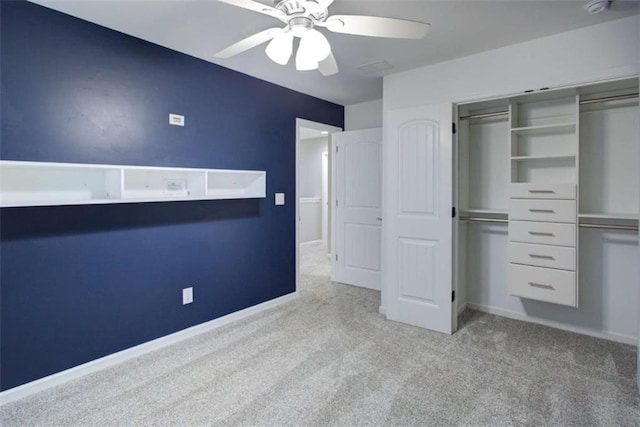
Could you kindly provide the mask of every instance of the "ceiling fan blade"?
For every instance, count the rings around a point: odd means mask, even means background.
[[[335,15],[330,17],[324,22],[316,24],[324,27],[333,32],[347,34],[359,35],[377,37],[415,39],[420,39],[425,37],[429,28],[429,24],[415,21],[393,18],[353,15]]]
[[[333,53],[329,53],[328,57],[318,63],[318,68],[321,74],[326,77],[338,73],[338,66]]]
[[[322,8],[326,9],[327,8],[335,1],[333,0],[318,0],[318,1]]]
[[[251,0],[217,0],[220,2],[243,8],[268,15],[280,19],[287,17],[283,12],[275,8],[259,2]]]
[[[283,31],[283,29],[275,27],[263,31],[248,37],[220,51],[213,56],[224,59],[229,58],[250,49],[266,42],[272,39]]]

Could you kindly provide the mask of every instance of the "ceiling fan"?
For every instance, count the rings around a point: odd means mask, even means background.
[[[276,27],[267,29],[244,39],[218,52],[215,57],[224,59],[236,55],[266,42],[270,41],[266,48],[266,55],[277,64],[286,65],[292,56],[294,36],[300,38],[296,59],[296,70],[303,71],[318,69],[322,75],[329,76],[338,73],[338,67],[330,45],[325,36],[313,27],[323,27],[332,32],[375,37],[417,39],[425,38],[430,24],[408,20],[382,17],[355,15],[329,15],[328,8],[335,0],[276,0],[273,7],[254,0],[218,0],[225,3],[268,15],[278,19],[287,25],[282,28]]]

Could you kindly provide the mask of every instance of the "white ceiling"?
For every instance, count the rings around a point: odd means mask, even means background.
[[[310,139],[314,139],[322,137],[326,137],[328,134],[328,132],[326,133],[317,129],[314,129],[301,126],[299,129],[299,139],[302,140]]]
[[[588,0],[514,0],[492,1],[485,0],[447,1],[417,0],[409,1],[357,0],[336,0],[330,8],[330,14],[359,14],[411,19],[431,23],[430,32],[424,40],[385,39],[337,34],[322,30],[327,35],[340,68],[338,75],[323,78],[317,71],[297,72],[293,60],[286,66],[278,65],[266,58],[263,45],[229,59],[217,59],[213,57],[216,52],[245,37],[270,27],[282,26],[279,20],[213,0],[188,1],[144,0],[30,0],[36,3],[175,50],[323,99],[346,105],[382,98],[382,74],[365,75],[355,67],[384,60],[395,66],[387,74],[448,60],[632,15],[639,13],[640,2],[615,0],[610,11],[591,16],[583,9]],[[260,0],[271,5],[271,0]]]

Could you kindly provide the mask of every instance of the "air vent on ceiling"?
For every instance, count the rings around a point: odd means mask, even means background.
[[[383,60],[379,61],[361,65],[356,67],[360,72],[366,75],[380,75],[385,74],[386,71],[394,68],[394,66],[387,61]]]

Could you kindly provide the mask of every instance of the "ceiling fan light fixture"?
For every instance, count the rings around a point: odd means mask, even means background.
[[[282,65],[286,65],[292,55],[293,47],[293,35],[287,32],[282,32],[273,38],[267,46],[265,50],[266,53],[269,58],[276,63]]]
[[[318,69],[318,63],[328,57],[331,52],[330,44],[324,35],[315,29],[310,29],[300,41],[296,58],[296,67],[298,71],[313,70]]]
[[[326,58],[331,52],[331,47],[326,37],[319,31],[314,29],[310,29],[305,36],[301,39],[300,44],[302,46],[306,46],[305,48],[312,52],[316,61],[319,62]]]
[[[314,70],[318,68],[318,62],[314,59],[313,55],[311,55],[299,46],[296,56],[296,69],[299,71],[307,71]]]

